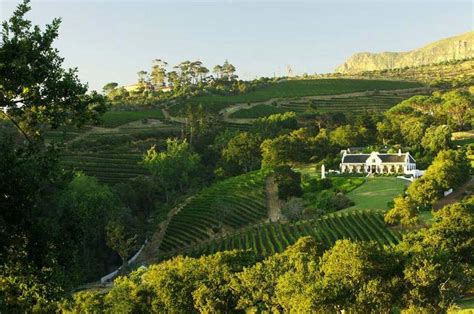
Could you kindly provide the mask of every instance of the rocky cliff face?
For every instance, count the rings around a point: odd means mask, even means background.
[[[474,31],[472,31],[461,35],[440,40],[418,49],[406,52],[394,52],[372,53],[365,52],[361,53],[357,53],[350,57],[345,63],[338,67],[335,71],[341,73],[355,73],[360,72],[409,67],[438,63],[446,61],[470,58],[474,57]]]

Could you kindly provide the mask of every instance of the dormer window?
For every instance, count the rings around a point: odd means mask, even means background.
[[[372,159],[372,163],[376,163],[376,160],[374,159]]]

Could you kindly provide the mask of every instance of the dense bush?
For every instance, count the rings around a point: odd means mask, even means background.
[[[301,174],[292,170],[290,166],[281,166],[274,169],[275,181],[278,187],[278,197],[282,200],[287,200],[291,197],[298,197],[302,196],[303,192],[301,186]]]

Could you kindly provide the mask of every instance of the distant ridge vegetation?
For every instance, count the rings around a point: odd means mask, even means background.
[[[410,67],[432,64],[455,60],[460,60],[474,57],[474,32],[472,31],[460,35],[443,39],[429,44],[421,48],[405,52],[393,52],[373,53],[365,52],[357,53],[352,56],[336,69],[335,72],[350,74],[368,71],[372,71]]]

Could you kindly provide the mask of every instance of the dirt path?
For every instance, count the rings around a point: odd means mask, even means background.
[[[162,111],[166,120],[183,124],[185,123],[185,119],[183,118],[177,117],[170,115],[167,109],[168,108],[163,108]]]
[[[139,264],[144,262],[151,263],[158,258],[159,250],[160,247],[168,226],[173,217],[185,206],[195,197],[191,196],[177,206],[172,209],[168,214],[166,220],[160,223],[158,227],[158,231],[154,233],[152,239],[148,242],[146,246],[135,262]]]
[[[433,207],[436,211],[442,208],[447,205],[452,204],[459,201],[463,198],[464,192],[466,192],[467,191],[469,186],[474,184],[474,179],[473,177],[469,178],[471,179],[459,187],[457,188],[449,195],[440,199]]]
[[[271,105],[276,102],[287,102],[293,100],[303,101],[320,100],[325,100],[337,98],[358,97],[370,95],[366,90],[362,92],[357,92],[341,94],[327,95],[309,96],[286,98],[272,98],[268,100],[264,101],[248,103],[238,103],[223,109],[219,112],[223,117],[224,121],[237,123],[235,121],[241,119],[231,119],[230,115],[235,112],[242,109],[249,109],[255,106],[260,105]],[[384,90],[378,91],[378,95],[392,95],[398,93],[406,92],[425,91],[427,88],[414,88],[410,89]]]
[[[268,215],[269,221],[274,222],[278,221],[282,219],[281,208],[281,203],[278,197],[278,188],[273,175],[272,175],[267,178],[266,183],[266,198],[268,210]]]

